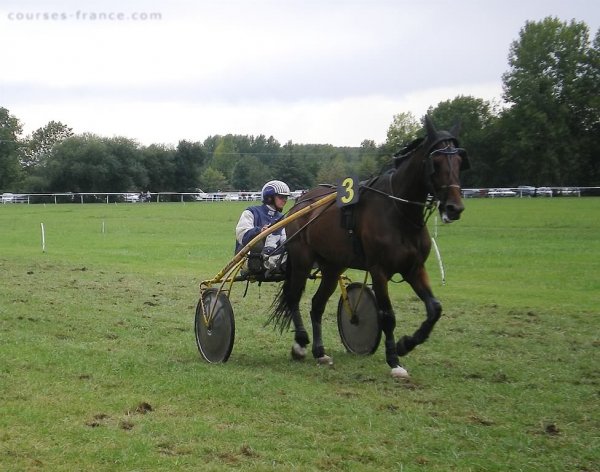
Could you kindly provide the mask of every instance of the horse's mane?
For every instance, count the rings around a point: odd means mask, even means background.
[[[395,157],[401,158],[409,154],[420,146],[425,139],[424,137],[420,137],[411,141],[407,144],[402,147],[399,151],[394,154],[394,158]]]
[[[394,161],[394,167],[396,168],[402,163],[406,161],[413,153],[417,149],[422,145],[425,140],[424,136],[413,140],[407,144],[403,146],[400,150],[393,155]]]

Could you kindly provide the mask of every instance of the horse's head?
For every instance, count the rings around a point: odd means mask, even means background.
[[[456,125],[447,131],[437,130],[428,116],[425,116],[425,126],[427,134],[423,144],[425,152],[425,179],[430,188],[430,192],[439,202],[439,212],[444,223],[449,223],[459,219],[464,207],[461,196],[460,171],[469,169],[470,165],[466,151],[460,147],[457,138],[460,126]]]

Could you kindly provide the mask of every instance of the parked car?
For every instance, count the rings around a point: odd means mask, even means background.
[[[562,196],[580,196],[580,189],[577,187],[564,187],[560,189],[558,189],[558,194]]]
[[[204,192],[200,192],[198,193],[193,195],[193,198],[197,201],[206,201],[211,200],[211,196],[208,194]]]
[[[488,192],[488,196],[492,198],[499,197],[513,197],[517,195],[516,191],[505,189],[492,189]]]
[[[521,197],[528,196],[535,196],[536,191],[536,187],[526,185],[522,185],[517,187],[516,191]]]
[[[8,192],[2,194],[1,198],[2,204],[13,203],[28,203],[28,196],[26,195],[15,194]]]
[[[536,189],[536,196],[540,196],[551,197],[553,196],[553,192],[551,188],[547,187],[540,187]]]
[[[124,193],[124,198],[125,202],[138,202],[140,199],[140,195],[137,193],[126,193],[125,195]]]
[[[482,192],[478,189],[462,189],[462,197],[465,198],[472,198],[479,197],[481,193]]]

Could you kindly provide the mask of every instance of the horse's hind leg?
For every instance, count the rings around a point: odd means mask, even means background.
[[[291,310],[291,319],[294,326],[294,343],[292,347],[291,354],[292,358],[296,360],[303,360],[306,355],[306,346],[311,342],[305,327],[300,313],[299,304],[306,285],[306,281],[310,272],[312,264],[303,269],[295,269],[289,282],[289,286],[287,298],[289,306]]]
[[[322,270],[322,278],[319,286],[312,300],[311,318],[313,334],[313,341],[312,354],[317,361],[322,364],[332,364],[332,359],[326,355],[322,335],[322,316],[327,302],[337,287],[339,276],[341,271],[337,270],[331,270],[324,268]]]
[[[442,307],[440,303],[434,296],[430,287],[428,276],[424,266],[418,270],[415,279],[408,280],[415,292],[425,304],[427,317],[418,329],[414,332],[412,336],[403,336],[398,342],[397,347],[397,351],[400,356],[406,355],[418,345],[426,341],[440,317],[442,312]]]
[[[292,315],[292,321],[294,325],[294,343],[292,346],[291,355],[294,360],[303,360],[306,356],[306,346],[310,343],[310,339],[306,330],[304,326],[303,321],[300,314],[299,308],[295,308]]]

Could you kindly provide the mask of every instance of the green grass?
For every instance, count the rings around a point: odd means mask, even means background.
[[[307,470],[504,471],[509,470],[600,471],[600,380],[598,295],[600,291],[600,198],[468,200],[462,221],[438,228],[438,241],[446,270],[447,283],[442,286],[435,254],[428,263],[433,289],[445,310],[429,341],[403,359],[412,376],[410,381],[392,380],[381,348],[371,357],[356,357],[345,353],[338,337],[335,316],[338,293],[330,300],[324,321],[325,343],[336,362],[333,369],[289,361],[292,333],[280,334],[264,324],[277,284],[252,285],[244,298],[244,286],[235,287],[232,297],[236,320],[236,342],[229,363],[211,366],[202,361],[194,344],[193,321],[199,281],[212,277],[233,255],[233,229],[244,204],[5,205],[0,207],[0,394],[0,470],[104,471],[197,470]],[[397,335],[416,329],[424,317],[424,308],[404,283],[389,287],[398,318]],[[310,281],[302,306],[308,324],[308,301],[316,285]],[[41,222],[46,230],[46,253],[41,250]]]

